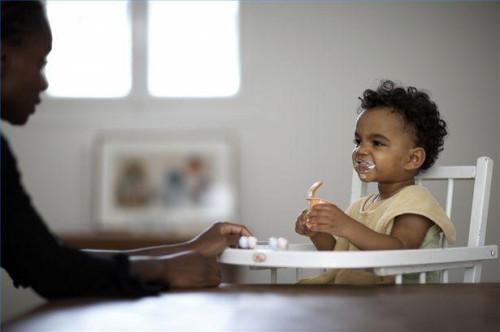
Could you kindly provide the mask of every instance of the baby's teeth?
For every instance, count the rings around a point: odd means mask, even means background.
[[[357,165],[358,169],[362,172],[366,172],[374,169],[376,166],[373,162],[363,161],[357,161]]]

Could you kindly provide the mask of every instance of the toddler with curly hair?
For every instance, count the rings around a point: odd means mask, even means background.
[[[318,250],[381,250],[431,248],[439,247],[440,232],[452,243],[455,239],[455,228],[438,202],[425,187],[415,184],[415,176],[433,165],[442,149],[444,138],[447,134],[446,122],[441,119],[438,109],[427,93],[412,87],[397,86],[394,82],[387,80],[382,82],[376,90],[367,89],[360,98],[361,104],[354,134],[354,149],[352,153],[352,164],[362,182],[377,182],[378,192],[362,198],[354,203],[344,212],[333,203],[322,201],[309,210],[305,210],[298,216],[295,227],[297,233],[309,237]],[[300,283],[372,284],[395,282],[393,277],[379,277],[367,270],[351,270],[335,269],[312,278],[302,280]],[[402,282],[417,281],[416,275],[406,275]],[[428,276],[428,281],[436,282],[439,276],[436,272]]]

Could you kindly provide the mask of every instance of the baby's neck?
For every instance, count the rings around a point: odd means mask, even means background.
[[[414,177],[405,181],[394,183],[379,183],[378,186],[379,195],[380,199],[386,199],[392,196],[404,188],[408,186],[416,184],[415,183]]]

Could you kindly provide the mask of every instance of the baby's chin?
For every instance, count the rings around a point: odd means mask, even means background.
[[[356,169],[356,171],[360,180],[364,181],[368,181],[371,176],[373,170],[362,170]]]
[[[356,171],[360,180],[363,182],[371,182],[372,180],[372,176],[371,176],[373,172],[372,171],[374,170],[365,170],[361,171],[357,169],[356,170]]]
[[[366,182],[367,182],[368,175],[364,173],[359,173],[358,171],[358,176],[361,181]]]

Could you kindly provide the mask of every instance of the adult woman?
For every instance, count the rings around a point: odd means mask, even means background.
[[[236,243],[239,236],[251,234],[244,226],[227,223],[217,223],[191,241],[175,245],[124,251],[81,251],[68,247],[52,235],[37,212],[22,185],[14,156],[2,134],[1,143],[2,154],[1,167],[2,178],[1,187],[1,263],[11,276],[17,286],[31,287],[40,294],[48,298],[90,295],[139,295],[155,293],[168,287],[194,287],[218,285],[220,281],[220,272],[214,257],[228,245]],[[50,27],[46,17],[43,4],[38,1],[1,1],[1,119],[13,125],[24,125],[40,101],[39,95],[49,86],[42,72],[52,43]]]

